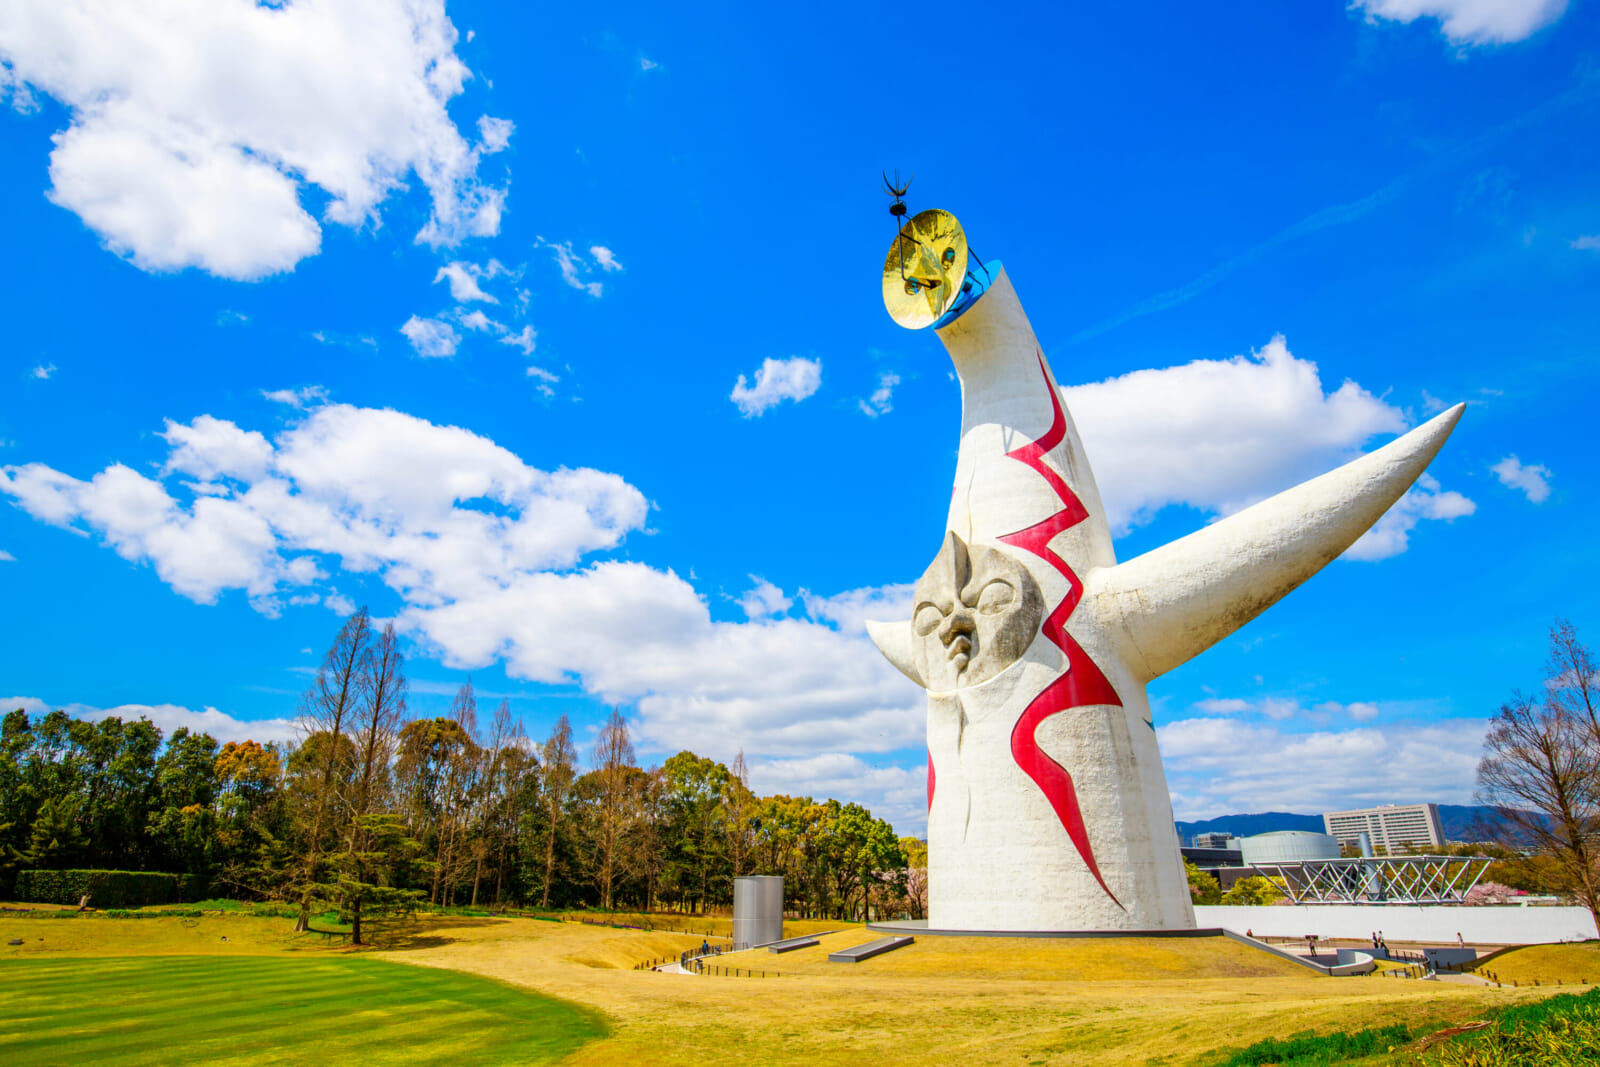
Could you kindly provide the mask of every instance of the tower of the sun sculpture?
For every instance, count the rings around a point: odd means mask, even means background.
[[[964,930],[1159,930],[1192,928],[1195,923],[1145,686],[1236,630],[1340,555],[1404,493],[1441,447],[1462,413],[1460,405],[1372,453],[1126,563],[1118,564],[1093,473],[1059,390],[1006,273],[997,262],[966,273],[967,248],[957,222],[945,212],[924,212],[905,223],[884,267],[885,300],[897,321],[914,328],[933,324],[961,379],[963,420],[949,515],[934,561],[916,585],[911,620],[868,624],[872,637],[889,660],[928,692],[929,928]]]

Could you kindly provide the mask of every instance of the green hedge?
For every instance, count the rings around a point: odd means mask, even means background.
[[[166,873],[94,870],[24,870],[19,873],[15,893],[18,899],[28,902],[76,905],[86,893],[90,898],[90,905],[97,908],[121,908],[172,903],[186,895],[188,879],[184,876]]]

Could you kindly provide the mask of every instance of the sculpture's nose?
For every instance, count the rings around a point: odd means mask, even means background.
[[[946,617],[941,626],[940,639],[948,647],[957,637],[966,636],[969,640],[975,632],[975,624],[971,614],[964,604],[958,602],[951,614]]]

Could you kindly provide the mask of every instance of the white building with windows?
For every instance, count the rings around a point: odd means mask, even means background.
[[[1411,805],[1386,805],[1373,808],[1326,813],[1323,817],[1326,833],[1336,838],[1341,845],[1356,844],[1361,833],[1369,833],[1372,844],[1391,855],[1402,853],[1412,846],[1439,847],[1446,843],[1437,804],[1415,804]]]

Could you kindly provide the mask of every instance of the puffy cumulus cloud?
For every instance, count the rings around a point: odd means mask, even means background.
[[[0,562],[12,562],[16,561],[16,557],[9,552],[4,550],[0,550]]]
[[[436,318],[424,318],[413,315],[400,327],[400,331],[412,345],[418,355],[429,358],[448,358],[454,356],[460,344],[460,335],[450,323]]]
[[[236,424],[203,414],[185,426],[166,419],[166,429],[160,436],[173,447],[164,467],[165,472],[183,472],[208,482],[221,477],[258,479],[265,473],[272,455],[272,446],[260,432],[242,430]]]
[[[59,369],[52,363],[35,365],[29,373],[31,377],[40,380],[47,380]]]
[[[1118,533],[1148,521],[1165,506],[1177,504],[1216,514],[1232,513],[1352,459],[1369,437],[1406,430],[1405,414],[1350,380],[1326,392],[1315,363],[1295,357],[1279,335],[1259,351],[1225,360],[1199,360],[1175,367],[1137,371],[1106,381],[1062,389],[1095,469],[1110,523]],[[1357,558],[1378,558],[1405,549],[1405,534],[1422,518],[1441,518],[1470,513],[1472,504],[1458,493],[1432,493],[1413,498],[1402,515],[1390,519],[1382,547],[1372,542]]]
[[[785,360],[765,359],[756,374],[754,386],[749,383],[745,375],[740,375],[729,397],[746,418],[756,417],[785,400],[799,402],[813,395],[821,387],[821,360],[810,360],[799,356]]]
[[[1403,553],[1408,546],[1410,532],[1424,519],[1449,521],[1474,514],[1477,504],[1458,492],[1443,490],[1437,480],[1424,473],[1411,488],[1359,539],[1344,553],[1342,558],[1361,561],[1378,561]]]
[[[416,603],[436,603],[509,580],[530,569],[570,566],[585,552],[612,547],[643,522],[648,506],[641,493],[617,476],[586,469],[541,472],[481,436],[392,411],[326,404],[271,441],[226,421],[203,415],[186,426],[170,423],[163,436],[172,447],[163,473],[196,476],[188,504],[177,499],[167,484],[116,464],[83,481],[38,463],[0,469],[0,490],[37,519],[98,534],[126,559],[150,563],[176,591],[206,603],[230,588],[260,597],[314,583],[324,568],[296,562],[304,553],[335,558],[348,571],[377,573]]]
[[[759,793],[832,798],[864,805],[876,816],[890,821],[901,836],[923,836],[926,831],[926,766],[872,765],[856,756],[842,753],[827,753],[819,755],[793,759],[757,760],[750,764],[750,786]]]
[[[1507,43],[1523,40],[1560,17],[1567,8],[1567,0],[1354,0],[1350,7],[1365,11],[1369,23],[1382,19],[1408,23],[1423,17],[1438,19],[1442,32],[1453,44],[1476,45]]]
[[[430,193],[432,212],[416,239],[436,246],[497,232],[505,193],[478,180],[480,154],[504,146],[510,124],[481,126],[482,146],[470,147],[445,110],[471,76],[454,51],[458,36],[440,0],[299,0],[291,5],[153,0],[135,5],[109,0],[16,0],[0,10],[0,51],[16,104],[20,86],[54,97],[71,111],[71,124],[52,139],[49,199],[75,213],[114,250],[150,272],[196,267],[222,277],[248,281],[290,269],[320,248],[321,228],[302,203],[302,187],[315,187],[327,198],[321,221],[352,227],[378,223],[380,203],[414,173]]]
[[[75,718],[91,721],[114,717],[127,721],[147,718],[168,737],[179,728],[186,728],[192,733],[206,733],[219,742],[254,740],[258,742],[287,741],[297,736],[296,722],[288,719],[241,720],[210,706],[198,711],[171,704],[127,704],[106,708],[98,708],[82,704],[52,705],[34,697],[11,697],[0,699],[0,714],[19,708],[33,715],[41,715],[58,709]]]
[[[626,534],[643,528],[650,506],[638,490],[616,475],[589,469],[541,471],[483,436],[393,411],[324,403],[270,439],[209,416],[165,431],[172,452],[160,477],[148,477],[118,463],[84,481],[39,463],[0,468],[0,491],[37,519],[98,537],[129,560],[147,563],[180,594],[208,603],[227,590],[243,590],[262,613],[315,596],[336,612],[354,607],[334,584],[347,575],[376,575],[399,599],[396,621],[425,650],[454,668],[477,669],[502,660],[509,675],[536,682],[579,685],[607,702],[633,704],[640,745],[650,751],[703,750],[711,737],[773,757],[829,751],[889,752],[921,744],[922,693],[883,659],[861,629],[863,615],[906,616],[904,587],[847,591],[832,598],[802,593],[810,617],[717,621],[703,596],[676,573],[632,561],[584,558],[618,548]]]
[[[920,743],[923,720],[921,692],[892,668],[864,635],[842,632],[817,621],[782,618],[735,623],[714,621],[704,600],[678,575],[631,562],[603,561],[579,572],[526,574],[496,590],[435,607],[416,607],[401,614],[401,623],[457,669],[475,669],[501,657],[513,676],[552,683],[579,679],[586,690],[611,703],[635,703],[640,744],[652,750],[703,749],[713,737],[750,751],[778,755],[819,751],[885,752]]]
[[[1571,247],[1576,250],[1600,250],[1600,234],[1594,235],[1586,235],[1578,237],[1571,242]]]
[[[1236,718],[1201,717],[1158,725],[1158,739],[1178,819],[1208,818],[1231,813],[1274,811],[1315,812],[1402,802],[1470,803],[1487,720],[1471,719],[1320,730],[1306,733],[1287,732],[1276,723],[1249,722]]]
[[[1524,465],[1515,454],[1505,457],[1490,468],[1502,484],[1523,493],[1530,502],[1538,504],[1546,500],[1550,493],[1549,480],[1553,473],[1545,466],[1537,464]]]
[[[623,266],[610,249],[603,246],[596,245],[590,247],[590,252],[595,262],[604,272],[624,270]]]

